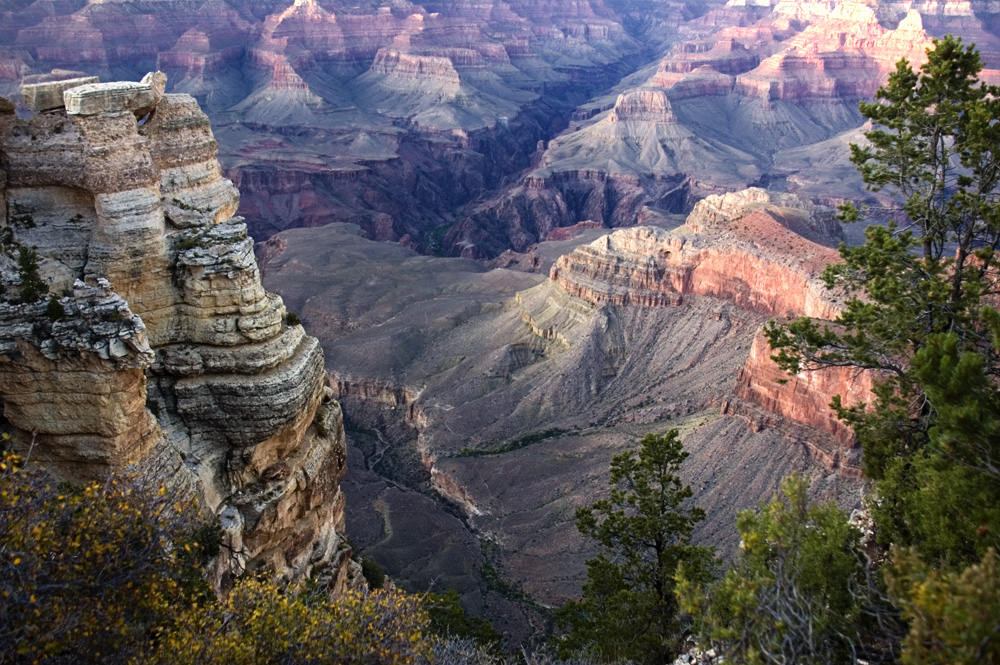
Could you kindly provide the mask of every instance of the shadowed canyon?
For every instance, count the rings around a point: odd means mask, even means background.
[[[853,404],[867,400],[873,377],[838,368],[786,377],[773,363],[760,327],[771,318],[835,319],[843,300],[818,278],[841,242],[858,243],[864,229],[836,221],[834,207],[848,199],[890,212],[891,202],[865,188],[849,159],[849,144],[863,139],[858,101],[871,98],[901,57],[920,64],[933,38],[952,33],[976,43],[986,64],[985,80],[1000,81],[1000,3],[983,1],[587,0],[409,2],[289,0],[6,0],[0,3],[0,199],[19,240],[38,245],[44,279],[65,298],[76,316],[111,305],[138,323],[122,356],[92,343],[65,368],[46,354],[40,337],[27,368],[0,367],[0,392],[7,421],[24,432],[35,430],[31,392],[60,393],[43,372],[77,371],[143,385],[145,399],[107,410],[120,416],[109,450],[144,450],[166,439],[174,452],[195,450],[213,470],[182,459],[222,513],[237,504],[237,486],[274,487],[307,466],[307,450],[323,448],[331,485],[302,500],[336,522],[342,510],[353,545],[406,589],[458,590],[464,604],[519,644],[545,633],[549,609],[577,595],[592,548],[575,530],[573,511],[605,492],[609,460],[650,432],[679,428],[689,457],[681,473],[708,515],[694,536],[726,557],[738,547],[735,513],[770,496],[783,477],[798,470],[812,479],[814,494],[853,508],[864,486],[853,437],[827,407],[834,394]],[[291,538],[302,551],[277,567],[309,567],[305,543],[315,543],[315,564],[336,563],[345,585],[348,573],[341,527],[297,539],[275,518],[250,562],[277,558],[275,542]],[[141,81],[143,99],[125,105],[82,94],[99,81]],[[240,406],[241,375],[271,375],[273,392]],[[17,312],[0,309],[0,352],[20,347]],[[57,461],[70,467],[95,461],[72,449]],[[56,449],[74,430],[64,422],[50,431]],[[286,410],[271,423],[257,412],[270,404]],[[126,221],[140,207],[146,219],[141,234]],[[331,399],[339,401],[348,438],[344,454],[339,417]],[[243,479],[219,486],[222,465]],[[114,234],[127,236],[137,249],[115,248]],[[287,306],[320,344],[283,315]],[[146,204],[122,194],[142,189]]]

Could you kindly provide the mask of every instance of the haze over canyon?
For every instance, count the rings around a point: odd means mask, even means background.
[[[590,548],[573,527],[573,510],[604,492],[609,459],[651,431],[679,428],[690,456],[682,472],[708,516],[695,538],[727,555],[737,546],[734,513],[771,495],[783,476],[797,470],[812,478],[814,493],[853,508],[863,486],[853,437],[827,408],[833,394],[853,403],[867,399],[872,377],[837,369],[786,377],[774,365],[760,328],[770,317],[836,318],[843,301],[817,278],[841,241],[857,242],[863,229],[839,224],[832,208],[847,199],[883,208],[892,202],[866,190],[850,163],[848,144],[864,139],[858,101],[871,98],[901,57],[920,64],[932,39],[951,33],[977,44],[986,64],[985,80],[1000,81],[1000,2],[720,0],[457,0],[453,2],[277,0],[1,0],[0,5],[0,188],[6,224],[21,242],[38,245],[43,276],[74,316],[133,322],[120,356],[107,340],[73,341],[85,361],[48,357],[42,339],[19,343],[18,311],[0,309],[0,352],[28,353],[34,364],[0,371],[0,392],[7,421],[27,433],[41,414],[27,395],[40,391],[65,401],[45,372],[89,372],[145,391],[120,410],[104,450],[146,450],[166,442],[241,537],[257,544],[249,561],[295,568],[329,565],[344,585],[352,577],[340,526],[289,529],[288,511],[340,521],[345,453],[346,528],[356,547],[407,589],[457,589],[467,609],[493,620],[514,644],[545,631],[546,609],[577,595]],[[247,375],[273,378],[255,404],[285,409],[273,422],[259,422],[251,404],[242,419],[227,411]],[[69,475],[88,475],[95,453],[65,448],[79,404],[48,432]],[[140,101],[86,101],[91,79],[141,82]],[[277,488],[262,518],[235,492]],[[335,398],[342,406],[348,449],[343,444]],[[283,314],[295,311],[316,341]]]

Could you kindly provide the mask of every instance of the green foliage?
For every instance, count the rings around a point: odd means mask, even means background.
[[[860,656],[871,662],[891,657],[892,635],[877,629],[893,619],[891,610],[883,603],[867,574],[867,560],[860,551],[858,532],[849,525],[846,515],[831,503],[814,505],[807,500],[808,482],[795,475],[784,480],[781,493],[755,511],[741,511],[736,522],[741,536],[741,550],[734,566],[719,580],[708,586],[682,568],[678,576],[678,594],[682,606],[694,619],[693,627],[703,644],[710,644],[723,654],[727,664],[855,663]]]
[[[370,589],[375,590],[383,588],[385,580],[385,574],[382,566],[372,559],[362,559],[362,573]]]
[[[46,310],[47,317],[53,322],[60,320],[65,316],[65,311],[62,305],[56,297],[52,296],[49,300]]]
[[[550,428],[545,430],[524,435],[499,445],[486,448],[478,448],[462,447],[453,457],[479,457],[497,455],[515,451],[545,440],[566,435],[572,431],[561,428]]]
[[[368,593],[349,591],[332,603],[324,594],[301,585],[284,588],[278,583],[261,579],[244,579],[221,601],[206,607],[192,606],[180,613],[175,628],[161,639],[155,654],[146,662],[168,665],[291,665],[301,663],[340,665],[409,665],[423,662],[431,654],[432,644],[425,636],[428,620],[418,597],[393,590],[375,590]]]
[[[459,603],[458,593],[452,589],[440,594],[430,593],[425,597],[424,606],[430,620],[429,629],[430,633],[444,639],[472,640],[480,650],[484,650],[495,655],[499,655],[503,636],[486,620],[478,617],[468,616]]]
[[[637,455],[632,450],[613,457],[610,469],[611,496],[579,509],[576,516],[579,531],[599,543],[602,553],[587,562],[587,578],[583,588],[583,597],[562,607],[555,616],[565,633],[556,644],[560,658],[582,652],[603,662],[630,660],[639,663],[660,663],[669,660],[675,652],[681,628],[673,578],[682,561],[691,579],[706,580],[713,564],[712,549],[690,545],[693,528],[705,515],[698,507],[685,507],[693,492],[675,475],[686,457],[676,429],[664,435],[648,434],[642,441]]]
[[[285,321],[287,325],[292,326],[296,326],[302,324],[300,317],[296,313],[292,312],[287,312],[285,316]]]
[[[892,191],[900,202],[900,225],[867,228],[865,245],[841,248],[842,263],[829,266],[823,275],[829,287],[842,289],[849,299],[835,327],[803,319],[784,326],[771,322],[766,329],[777,361],[789,372],[840,364],[875,371],[880,376],[873,405],[848,408],[837,397],[832,404],[839,416],[853,428],[863,448],[864,473],[875,481],[878,500],[873,510],[881,540],[917,546],[926,557],[956,565],[973,559],[998,542],[980,535],[1000,531],[996,483],[976,474],[995,477],[998,449],[994,431],[971,438],[970,416],[981,417],[998,402],[996,384],[985,378],[1000,373],[995,311],[982,307],[982,297],[992,290],[997,271],[995,251],[1000,244],[1000,161],[1000,88],[983,84],[977,79],[983,65],[975,49],[950,36],[936,41],[919,73],[902,60],[872,103],[861,103],[861,112],[875,123],[866,146],[852,146],[852,157],[869,189]],[[848,203],[841,209],[844,221],[857,221],[863,213]]]
[[[212,597],[201,570],[210,553],[196,537],[202,533],[192,502],[181,502],[165,490],[155,493],[143,491],[141,479],[129,475],[77,488],[57,485],[42,472],[22,468],[19,458],[7,454],[0,463],[0,655],[1,662],[30,662],[59,658],[89,662],[121,662],[144,655],[150,642],[173,624],[175,609]]]
[[[25,303],[34,302],[48,294],[48,286],[41,277],[39,273],[38,256],[35,250],[21,245],[18,249],[18,265],[21,282],[20,289],[20,301]]]
[[[497,544],[488,538],[480,537],[480,549],[482,556],[482,566],[481,573],[488,589],[496,592],[510,600],[532,605],[533,601],[521,587],[502,576],[495,563],[499,553]]]
[[[962,572],[944,572],[932,569],[912,550],[896,550],[891,569],[887,574],[888,586],[894,600],[903,610],[903,616],[909,622],[910,630],[904,642],[902,662],[907,665],[935,665],[941,663],[968,665],[979,663],[1000,664],[1000,562],[995,550],[989,549],[982,558],[981,563],[969,566]]]

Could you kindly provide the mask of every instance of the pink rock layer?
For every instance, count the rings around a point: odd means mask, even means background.
[[[795,375],[786,374],[771,358],[772,350],[762,329],[755,338],[747,361],[737,376],[737,395],[772,412],[832,434],[840,443],[849,448],[855,444],[854,432],[839,420],[830,406],[833,396],[840,395],[845,406],[850,406],[871,401],[874,375],[870,372],[848,367],[833,367],[801,372]]]

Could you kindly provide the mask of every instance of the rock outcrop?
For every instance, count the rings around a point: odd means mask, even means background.
[[[684,294],[707,295],[732,301],[739,306],[773,316],[807,316],[833,320],[839,312],[817,277],[827,263],[837,261],[837,252],[804,239],[788,227],[810,227],[809,219],[825,219],[830,214],[816,210],[788,207],[794,197],[770,197],[764,190],[752,189],[741,193],[708,197],[697,205],[684,227],[672,232],[644,226],[618,230],[560,258],[551,269],[550,278],[569,293],[597,304],[604,303],[661,306],[682,304]]]
[[[805,371],[790,377],[771,360],[772,350],[762,330],[754,339],[747,362],[737,376],[737,396],[754,403],[767,410],[830,433],[846,448],[853,447],[855,438],[852,431],[841,422],[829,406],[833,396],[840,395],[845,407],[870,402],[874,378],[872,373],[854,368],[836,367]]]
[[[221,174],[209,121],[189,95],[164,93],[165,76],[155,72],[138,83],[100,83],[81,78],[24,85],[24,98],[39,113],[24,121],[11,112],[0,113],[0,195],[4,203],[0,265],[6,303],[0,304],[0,391],[5,423],[22,445],[32,444],[32,458],[67,479],[93,478],[132,462],[154,466],[164,481],[187,487],[199,497],[203,510],[220,518],[231,556],[220,563],[220,574],[265,567],[293,577],[323,568],[333,588],[342,588],[354,574],[343,532],[344,499],[338,485],[345,471],[346,449],[340,408],[326,384],[323,353],[317,341],[288,319],[282,299],[264,290],[244,219],[235,216],[240,194]],[[44,280],[50,295],[38,297],[37,276]]]

